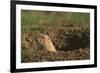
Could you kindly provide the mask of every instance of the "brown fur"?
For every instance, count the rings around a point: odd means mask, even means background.
[[[44,48],[49,51],[54,52],[56,52],[56,50],[49,36],[48,35],[40,34],[37,40],[38,40],[38,41],[43,47]]]

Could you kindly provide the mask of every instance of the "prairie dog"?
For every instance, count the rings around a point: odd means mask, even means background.
[[[56,52],[56,50],[49,36],[48,35],[40,34],[37,40],[38,40],[39,44],[42,45],[43,48],[47,50],[52,52]]]

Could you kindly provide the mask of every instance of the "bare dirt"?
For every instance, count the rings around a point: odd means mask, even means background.
[[[53,61],[60,61],[75,60],[85,60],[90,59],[90,48],[84,45],[85,47],[81,46],[80,43],[82,43],[84,44],[85,42],[83,43],[84,42],[80,42],[80,38],[79,36],[77,37],[74,36],[74,39],[71,34],[71,36],[69,35],[67,35],[69,33],[67,33],[62,30],[58,30],[60,31],[58,35],[58,31],[50,31],[50,30],[46,33],[43,34],[48,34],[50,37],[57,51],[58,52],[51,52],[45,49],[38,44],[37,39],[40,33],[36,34],[38,33],[30,32],[26,32],[22,33],[22,42],[21,59],[22,63],[29,62],[38,62]],[[68,41],[70,38],[70,42]],[[66,35],[65,34],[66,33]]]

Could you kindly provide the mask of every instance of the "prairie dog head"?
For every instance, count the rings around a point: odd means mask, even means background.
[[[44,34],[40,34],[37,40],[38,40],[38,41],[43,47],[44,48],[49,51],[56,52],[56,50],[49,36]]]
[[[50,40],[50,37],[48,35],[40,34],[38,40],[40,43],[46,43],[46,41]]]

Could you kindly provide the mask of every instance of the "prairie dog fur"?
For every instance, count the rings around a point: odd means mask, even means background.
[[[39,44],[42,45],[43,48],[47,50],[52,52],[56,52],[56,50],[49,36],[44,34],[40,34],[37,40],[38,40]]]

